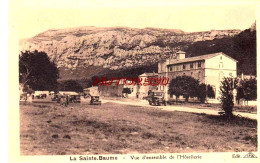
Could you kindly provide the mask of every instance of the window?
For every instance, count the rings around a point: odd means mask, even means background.
[[[193,63],[190,63],[190,67],[192,70],[193,66]]]
[[[198,75],[198,79],[200,82],[201,73],[199,70]]]
[[[198,67],[201,67],[201,62],[198,62]]]
[[[220,60],[222,60],[222,56],[220,56]]]
[[[193,74],[193,72],[191,72],[191,77]]]
[[[219,68],[223,68],[223,62],[220,62],[219,67]]]
[[[224,74],[221,70],[219,73],[219,81],[223,81],[222,80],[224,76]]]
[[[184,63],[183,65],[183,69],[185,70],[186,69],[186,65]]]
[[[179,69],[179,66],[176,66],[176,71],[180,70]]]
[[[172,71],[172,66],[171,67],[170,65],[169,70]]]

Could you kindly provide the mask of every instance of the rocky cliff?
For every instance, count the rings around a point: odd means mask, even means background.
[[[56,63],[60,70],[62,79],[76,78],[78,79],[89,78],[94,75],[104,71],[108,72],[112,70],[120,70],[133,68],[150,65],[168,57],[172,54],[179,50],[185,50],[192,44],[201,41],[207,41],[217,39],[228,38],[233,37],[241,32],[240,30],[213,30],[209,31],[188,33],[181,30],[169,29],[147,28],[142,29],[121,27],[106,28],[90,27],[82,27],[78,28],[50,30],[39,34],[32,38],[26,39],[20,41],[20,50],[23,51],[27,50],[31,51],[36,50],[46,52],[52,60]]]

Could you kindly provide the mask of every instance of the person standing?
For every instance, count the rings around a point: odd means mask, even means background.
[[[69,96],[67,94],[66,97],[65,106],[68,106],[69,102]]]

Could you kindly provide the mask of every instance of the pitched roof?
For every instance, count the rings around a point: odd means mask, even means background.
[[[68,95],[78,95],[78,93],[73,91],[59,91],[59,94],[62,94],[65,95],[63,94]]]
[[[144,73],[140,75],[138,76],[157,76],[159,74],[157,73]]]
[[[193,57],[182,59],[169,61],[171,62],[169,63],[170,65],[174,64],[183,63],[195,61],[210,59],[211,58],[219,55],[223,55],[235,61],[236,62],[237,62],[236,60],[225,54],[221,52],[217,53],[209,54]]]
[[[177,51],[177,53],[186,53],[183,51]]]

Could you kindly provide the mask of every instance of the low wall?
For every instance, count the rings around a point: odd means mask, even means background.
[[[246,101],[242,100],[244,101],[240,101],[239,105],[240,103],[240,105],[251,106],[257,106],[257,101]]]

